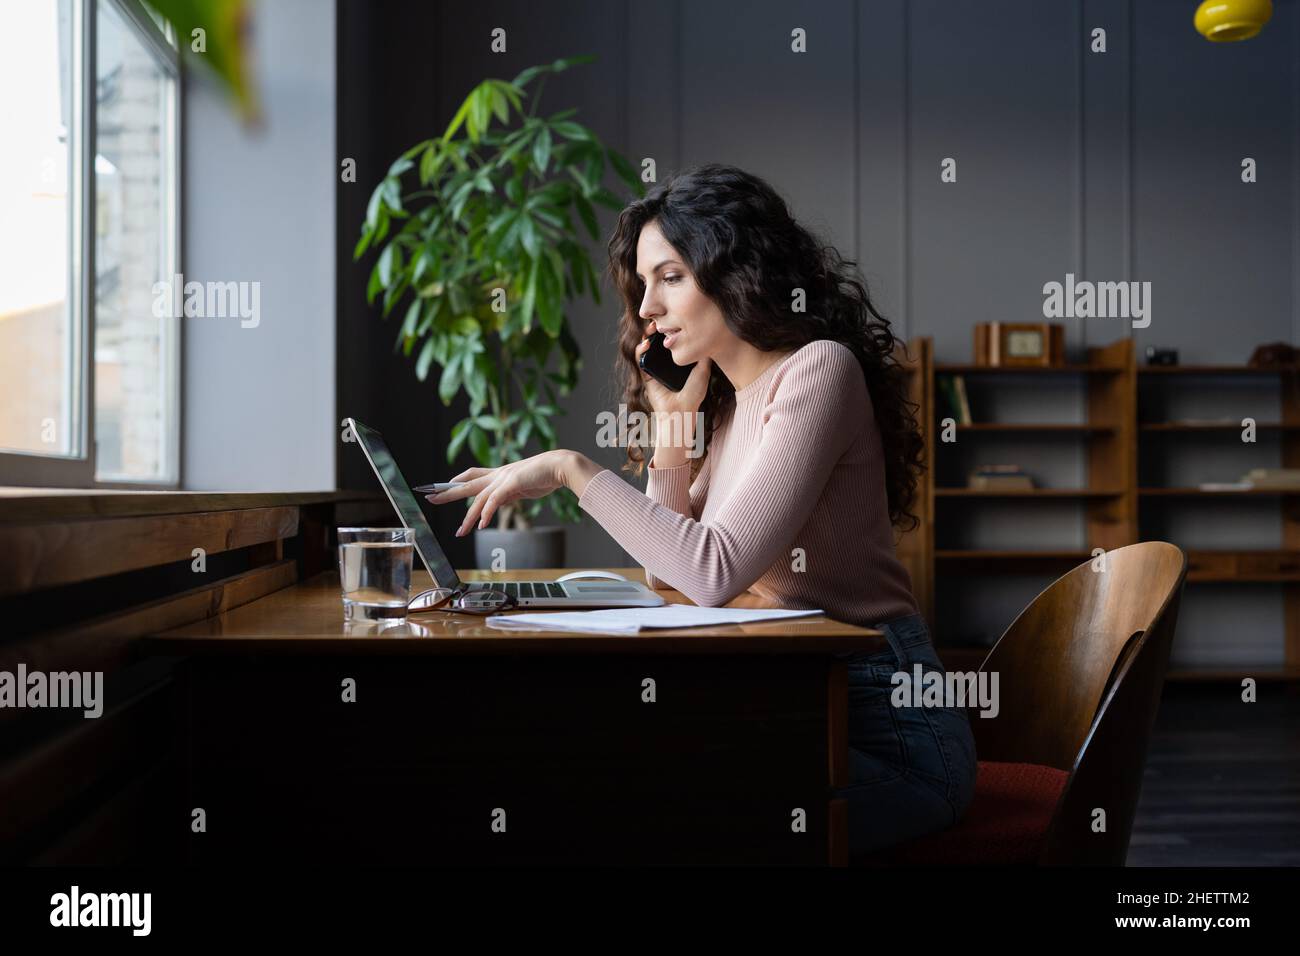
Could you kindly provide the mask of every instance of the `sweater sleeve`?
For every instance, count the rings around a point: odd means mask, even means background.
[[[646,496],[651,500],[689,518],[697,517],[693,509],[691,498],[691,464],[689,460],[681,465],[670,468],[656,468],[651,464],[646,465],[648,474]],[[659,588],[667,583],[657,578],[648,567],[646,572],[648,587]],[[701,479],[706,481],[709,462],[707,456],[701,468]]]
[[[821,496],[833,468],[849,448],[863,419],[846,419],[844,408],[859,408],[869,417],[872,411],[861,368],[852,352],[838,342],[820,341],[802,348],[777,375],[774,393],[765,409],[761,438],[751,464],[707,524],[643,495],[608,469],[591,478],[578,502],[655,579],[675,587],[700,606],[721,606],[742,593],[788,551]]]

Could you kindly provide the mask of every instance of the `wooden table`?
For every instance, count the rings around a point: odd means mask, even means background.
[[[148,653],[181,657],[184,752],[189,755],[187,805],[204,810],[207,831],[188,835],[189,859],[196,863],[271,861],[442,863],[845,863],[846,806],[830,792],[847,781],[845,668],[838,654],[874,652],[887,646],[881,633],[820,618],[626,635],[492,630],[480,616],[425,611],[389,628],[343,621],[337,572],[328,572],[216,616],[146,638]],[[552,580],[561,570],[460,573],[467,580]],[[641,569],[614,569],[628,577],[645,581]],[[691,603],[678,592],[663,591],[670,603]],[[418,572],[413,586],[429,587],[428,573]],[[763,606],[749,594],[734,606]]]

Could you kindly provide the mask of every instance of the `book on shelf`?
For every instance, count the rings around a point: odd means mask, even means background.
[[[960,416],[958,423],[969,426],[973,421],[967,394],[964,375],[955,375],[953,382],[957,397]]]
[[[968,488],[975,490],[999,491],[1014,490],[1032,490],[1035,486],[1032,478],[1019,465],[988,465],[979,467],[968,475]]]
[[[939,389],[943,396],[948,413],[958,425],[968,425],[973,423],[963,375],[944,375],[938,377],[937,381]]]
[[[1257,468],[1251,470],[1239,480],[1235,482],[1203,482],[1197,485],[1198,490],[1207,491],[1240,491],[1278,489],[1300,489],[1300,469],[1276,468]]]
[[[1248,483],[1255,488],[1300,488],[1300,469],[1286,468],[1258,468],[1250,470],[1241,480]]]

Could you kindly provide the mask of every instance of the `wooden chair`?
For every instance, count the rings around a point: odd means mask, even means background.
[[[963,818],[951,828],[852,861],[857,865],[970,863],[984,865],[1125,864],[1150,733],[1158,707],[1186,571],[1186,559],[1181,549],[1164,542],[1143,542],[1106,553],[1104,570],[1094,570],[1092,560],[1072,570],[1043,591],[1017,618],[987,656],[980,670],[999,674],[1000,712],[990,720],[969,712],[980,764],[975,797]],[[1104,831],[1099,830],[1098,808],[1104,812]]]

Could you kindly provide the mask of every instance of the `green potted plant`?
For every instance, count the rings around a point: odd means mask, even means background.
[[[588,55],[524,69],[514,80],[486,79],[470,92],[441,136],[419,142],[396,159],[371,195],[354,258],[376,252],[366,293],[370,304],[381,298],[384,319],[398,309],[403,316],[395,346],[414,359],[416,376],[422,381],[439,368],[438,395],[448,407],[462,391],[468,396],[468,415],[454,425],[446,451],[449,464],[466,448],[481,466],[494,467],[556,445],[553,417],[562,414],[556,398],[571,392],[581,366],[580,350],[565,315],[565,303],[588,293],[600,303],[599,281],[572,215],[594,241],[600,237],[593,202],[619,211],[624,203],[602,184],[607,158],[618,176],[641,196],[645,189],[630,163],[573,118],[575,108],[539,117],[538,102],[547,77],[593,59]],[[494,550],[502,547],[510,568],[563,565],[563,527],[540,528],[534,525],[545,503],[563,521],[580,520],[576,498],[565,488],[544,498],[500,509],[496,528],[475,532],[478,567],[499,567]],[[522,106],[527,86],[537,83],[527,113]]]

